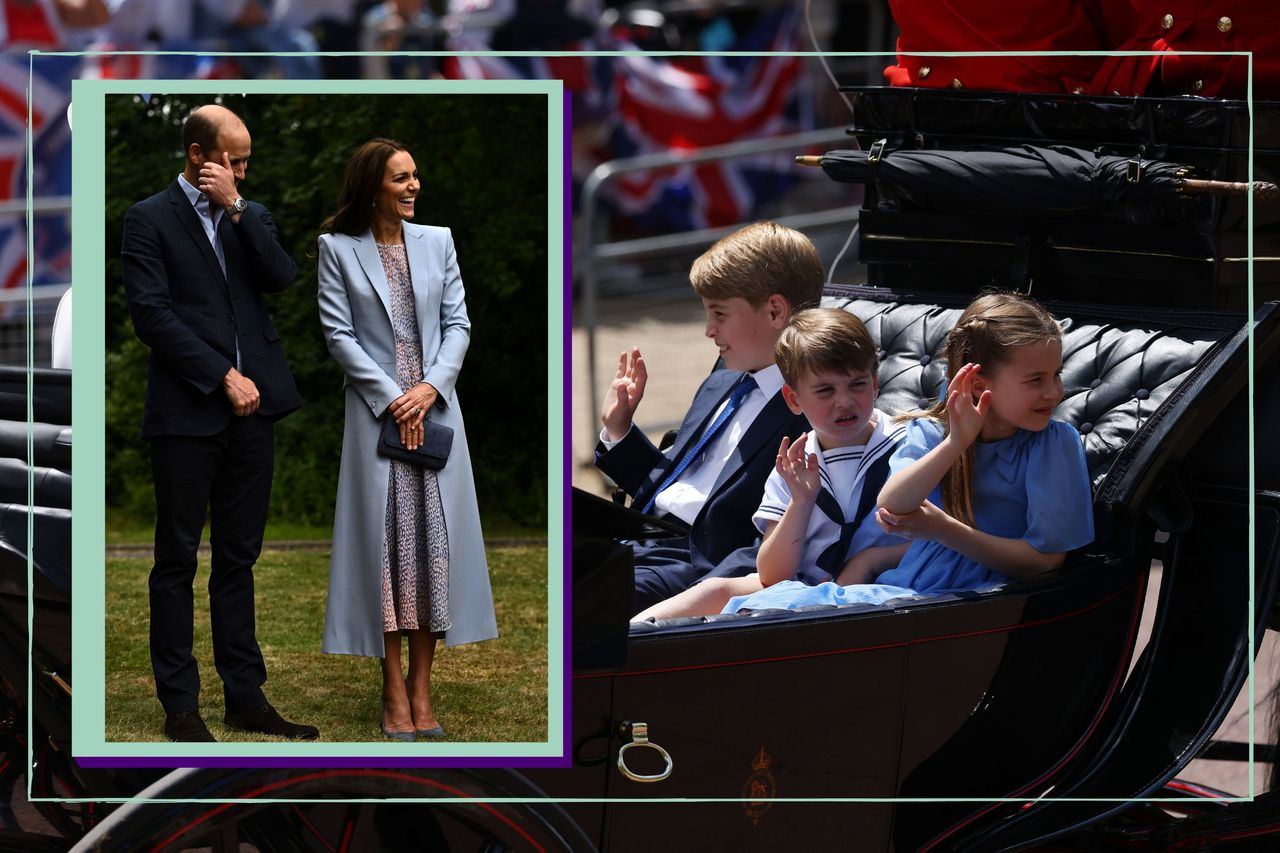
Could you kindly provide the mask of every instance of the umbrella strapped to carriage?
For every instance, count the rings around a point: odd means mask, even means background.
[[[796,158],[799,165],[820,167],[833,181],[889,184],[903,191],[926,197],[931,208],[943,212],[1035,213],[1077,211],[1118,211],[1142,203],[1161,203],[1192,195],[1241,195],[1253,191],[1257,200],[1272,203],[1280,199],[1280,188],[1269,182],[1246,183],[1192,178],[1189,166],[1163,161],[1104,154],[1070,146],[1023,145],[988,149],[954,150],[889,150],[886,139],[879,139],[867,151],[837,150],[819,156],[801,155]]]
[[[859,256],[868,267],[868,279],[883,287],[972,293],[990,286],[1029,289],[1039,298],[1112,303],[1121,296],[1132,304],[1244,306],[1251,266],[1256,303],[1280,296],[1280,152],[1270,130],[1279,117],[1277,105],[1184,98],[1098,98],[865,87],[851,90],[856,124],[848,130],[860,149],[799,158],[804,165],[819,166],[834,180],[868,185],[858,226]]]

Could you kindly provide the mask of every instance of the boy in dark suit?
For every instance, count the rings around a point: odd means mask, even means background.
[[[199,675],[193,653],[193,582],[206,510],[210,513],[212,554],[209,593],[215,664],[223,683],[226,724],[231,728],[302,739],[316,739],[317,729],[284,720],[267,702],[260,688],[267,676],[255,632],[252,570],[262,545],[273,470],[273,421],[297,408],[301,402],[262,294],[283,291],[296,275],[296,265],[279,243],[274,222],[264,206],[245,200],[237,190],[250,160],[251,135],[238,116],[219,105],[195,109],[183,127],[184,170],[165,190],[132,206],[124,217],[121,258],[130,313],[136,334],[150,349],[142,435],[150,444],[157,508],[154,565],[150,575],[150,648],[157,693],[166,713],[165,735],[174,741],[214,741],[199,713]]]
[[[676,594],[707,575],[754,571],[749,563],[717,565],[736,549],[752,545],[758,536],[750,518],[759,504],[782,437],[796,438],[809,427],[803,416],[791,413],[781,395],[783,380],[774,360],[774,345],[794,310],[819,302],[825,275],[814,245],[802,233],[768,221],[744,227],[717,242],[693,264],[689,277],[707,312],[706,336],[715,342],[725,365],[705,379],[682,423],[673,446],[664,455],[632,423],[648,377],[639,348],[621,354],[618,371],[605,398],[596,464],[632,497],[632,507],[689,527],[688,537],[635,545],[635,612]]]

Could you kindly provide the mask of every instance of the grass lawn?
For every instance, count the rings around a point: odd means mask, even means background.
[[[500,637],[495,640],[448,649],[439,644],[433,669],[433,705],[452,742],[538,742],[547,740],[547,551],[545,547],[505,547],[487,549]],[[323,742],[385,741],[380,732],[380,660],[320,653],[330,552],[265,550],[254,570],[257,635],[267,666],[266,696],[286,718],[319,726]],[[108,559],[106,594],[106,741],[163,741],[164,714],[155,695],[148,648],[148,575],[151,559]],[[202,675],[201,713],[218,741],[262,741],[274,739],[227,729],[222,723],[223,709],[220,682],[213,664],[206,591],[208,578],[207,555],[202,555],[196,582],[195,654]]]
[[[141,519],[108,506],[106,513],[106,527],[105,536],[107,545],[151,545],[154,537],[154,518]],[[299,524],[281,521],[272,516],[268,521],[265,533],[265,541],[309,540],[330,541],[332,534],[332,526]],[[484,520],[484,534],[487,539],[547,539],[547,528],[521,525],[499,518],[491,518],[486,516]],[[200,539],[203,544],[209,542],[209,532],[207,524]]]

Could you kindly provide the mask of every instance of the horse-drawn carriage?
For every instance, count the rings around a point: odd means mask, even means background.
[[[1274,179],[1280,160],[1276,105],[1178,99],[1086,98],[899,89],[866,89],[853,92],[859,150],[821,158],[830,175],[869,183],[858,234],[870,285],[828,285],[824,302],[861,316],[881,348],[879,407],[891,413],[922,407],[941,387],[946,367],[937,350],[960,310],[982,288],[993,286],[1031,292],[1063,321],[1065,397],[1054,414],[1080,432],[1095,487],[1095,541],[1054,573],[984,592],[901,598],[887,603],[679,619],[628,627],[615,575],[625,573],[627,551],[600,538],[612,517],[614,538],[643,536],[642,519],[577,500],[592,523],[575,526],[575,785],[549,771],[533,777],[563,797],[605,792],[617,803],[566,806],[605,848],[643,850],[673,837],[702,847],[847,846],[860,850],[1007,849],[1059,839],[1060,849],[1156,849],[1273,808],[1267,796],[1248,806],[1130,807],[1125,801],[1170,796],[1186,799],[1197,786],[1168,785],[1209,742],[1242,686],[1272,609],[1279,557],[1280,463],[1269,439],[1280,411],[1280,304],[1275,303],[1278,206],[1259,197],[1252,212],[1253,300],[1248,296],[1248,196],[1186,195],[1178,179],[1247,180],[1252,117],[1255,179]],[[1153,559],[1161,564],[1159,605],[1145,649],[1135,647]],[[674,806],[671,797],[722,801]],[[1251,422],[1258,452],[1248,452]]]

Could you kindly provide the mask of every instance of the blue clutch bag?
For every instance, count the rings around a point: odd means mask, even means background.
[[[452,445],[454,432],[452,428],[433,423],[428,419],[424,419],[423,424],[424,434],[423,441],[416,450],[410,451],[401,441],[397,423],[391,416],[387,415],[383,420],[377,451],[380,455],[432,470],[440,470],[446,465]]]

